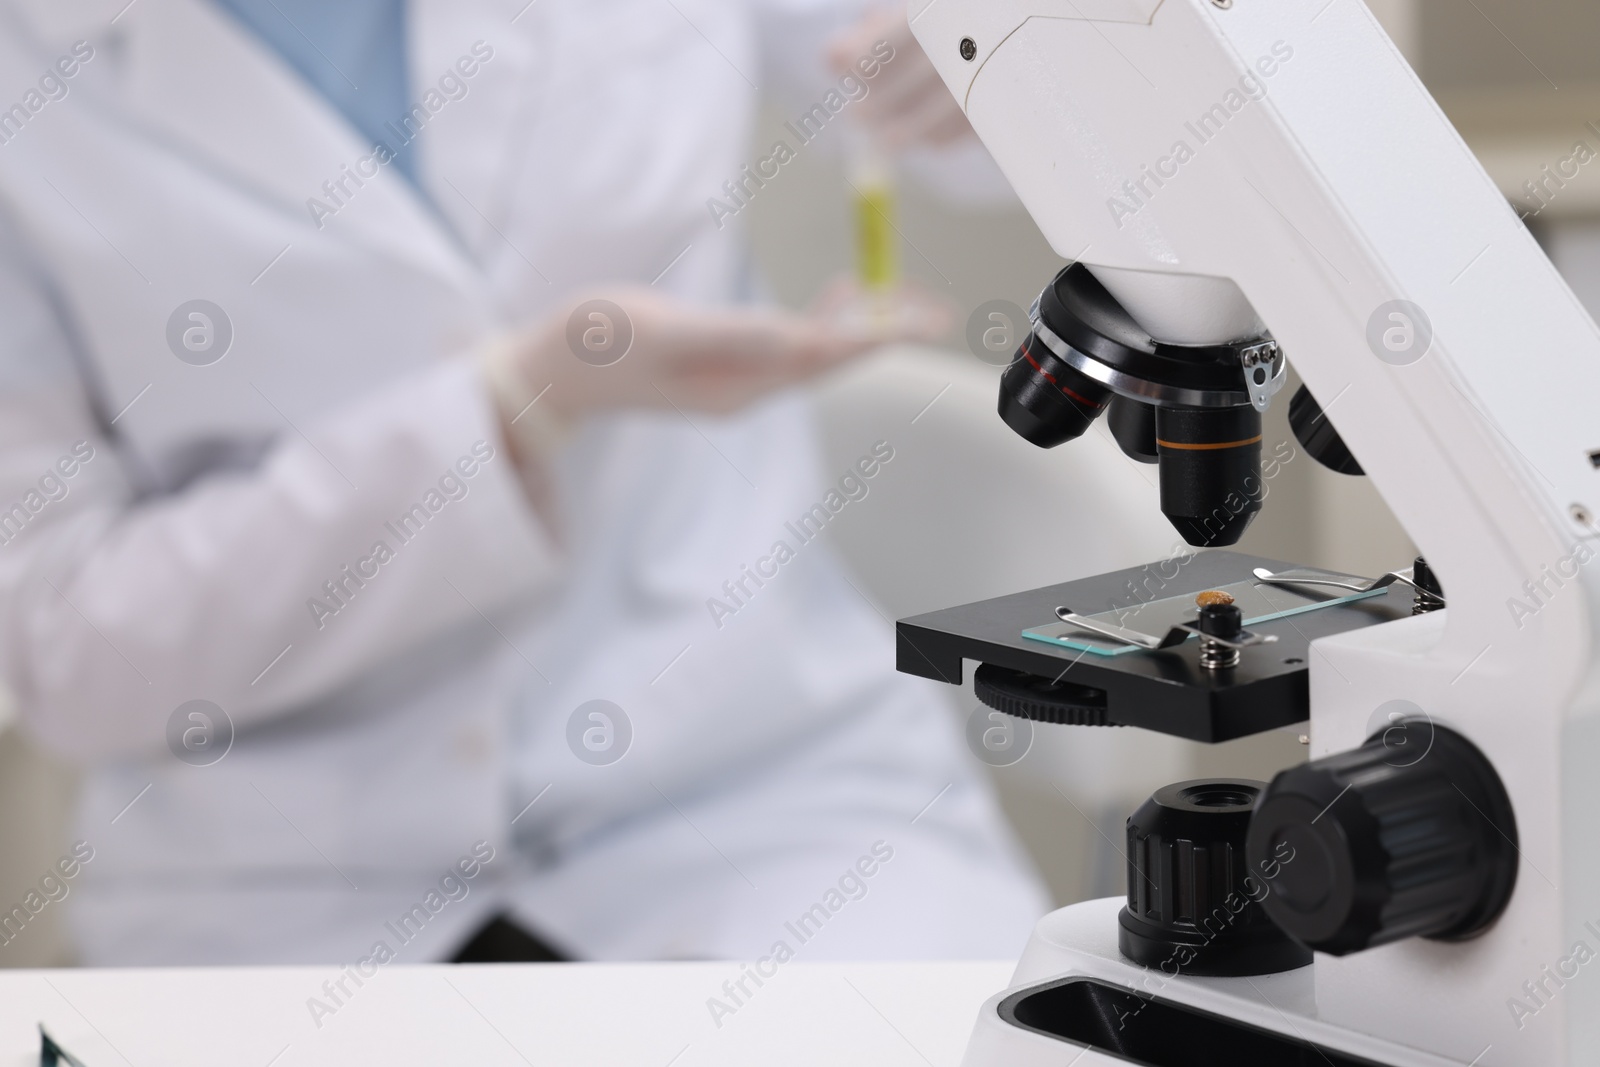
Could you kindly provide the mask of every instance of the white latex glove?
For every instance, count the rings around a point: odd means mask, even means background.
[[[886,40],[894,49],[893,59],[882,65],[866,96],[851,107],[856,118],[890,151],[898,152],[911,147],[946,145],[974,134],[967,119],[910,30],[902,5],[874,12],[835,38],[828,47],[828,61],[837,76],[855,72],[855,62],[862,56],[872,54],[874,44]]]
[[[829,315],[803,315],[774,308],[699,308],[642,288],[619,288],[574,301],[526,334],[505,340],[489,352],[483,362],[509,450],[537,504],[542,505],[546,488],[541,463],[566,435],[568,427],[587,414],[606,409],[649,408],[724,414],[737,411],[775,390],[800,383],[890,341],[937,336],[941,323],[851,325]]]
[[[848,332],[826,319],[775,309],[742,307],[707,308],[676,301],[648,288],[623,288],[575,301],[518,341],[502,347],[494,358],[508,363],[513,385],[521,384],[524,404],[549,388],[539,405],[567,422],[602,408],[672,408],[722,414],[737,411],[775,389],[801,382],[858,355],[885,339],[862,332]]]

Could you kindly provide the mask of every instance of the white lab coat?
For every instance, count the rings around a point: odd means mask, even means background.
[[[561,534],[540,524],[504,455],[474,356],[497,333],[537,319],[569,291],[593,282],[652,281],[687,298],[727,299],[743,275],[735,230],[715,231],[704,203],[746,162],[754,80],[780,76],[776,57],[811,54],[840,12],[822,5],[734,0],[591,0],[414,0],[411,69],[418,99],[481,40],[495,53],[428,126],[420,151],[429,204],[389,169],[370,179],[319,229],[306,202],[370,149],[276,58],[200,0],[40,0],[2,0],[0,108],[11,105],[80,40],[95,54],[0,150],[0,510],[20,501],[81,440],[95,453],[0,551],[0,670],[35,733],[88,770],[78,834],[96,850],[68,899],[81,955],[90,964],[353,961],[383,939],[411,963],[444,956],[499,907],[582,958],[759,956],[879,840],[894,854],[803,953],[825,956],[1010,956],[1043,906],[940,700],[942,687],[894,674],[891,628],[847,581],[824,540],[811,545],[719,629],[705,605],[826,492],[802,399],[781,396],[734,420],[645,413],[596,420],[556,460]],[[614,700],[632,718],[632,750],[610,767],[580,762],[565,743],[568,715],[590,699]],[[168,716],[194,698],[220,705],[237,729],[231,750],[214,766],[189,766],[168,753]],[[236,334],[226,357],[206,367],[180,362],[166,343],[171,312],[193,298],[222,306]],[[480,840],[496,857],[404,947],[387,930]],[[497,452],[419,534],[402,545],[387,531],[480,441]],[[382,539],[396,552],[335,616],[316,619],[307,604]]]

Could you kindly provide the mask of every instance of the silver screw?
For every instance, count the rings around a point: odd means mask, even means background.
[[[1212,0],[1212,3],[1219,8],[1225,10],[1233,7],[1233,0]]]
[[[1302,734],[1298,738],[1299,745],[1308,746],[1310,743],[1310,739],[1308,734]]]
[[[1570,509],[1571,516],[1576,523],[1590,529],[1594,529],[1594,517],[1590,510],[1582,504],[1573,504]]]

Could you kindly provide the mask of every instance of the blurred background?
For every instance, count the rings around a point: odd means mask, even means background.
[[[886,615],[903,616],[1168,556],[1177,541],[1155,510],[1154,470],[1128,462],[1103,435],[1057,453],[1039,452],[1012,435],[993,414],[997,369],[973,356],[961,335],[968,316],[984,302],[1001,298],[1026,307],[1062,263],[1013,200],[984,207],[955,204],[902,181],[897,222],[904,272],[955,307],[957,326],[944,350],[895,350],[823,384],[815,395],[829,470],[843,469],[895,419],[901,427],[893,476],[873,484],[874,505],[844,513],[828,534]],[[1550,177],[1581,141],[1600,157],[1600,6],[1591,0],[1369,0],[1371,6],[1592,314],[1600,310],[1600,159],[1579,168],[1576,178]],[[1127,814],[1155,787],[1183,778],[1226,774],[1263,778],[1303,757],[1296,730],[1211,747],[1120,731],[1043,727],[1024,760],[993,772],[1008,812],[1059,904],[1122,892],[1121,825]],[[1365,480],[1340,477],[1301,455],[1273,479],[1264,512],[1239,549],[1261,555],[1372,575],[1410,563],[1415,551]],[[839,156],[805,151],[740,216],[749,221],[759,266],[774,297],[802,307],[855,258],[854,197]],[[12,728],[0,693],[0,900],[15,900],[63,849],[75,786],[70,775],[34,750]],[[1152,525],[1137,531],[1106,529],[1096,559],[1041,563],[1038,551],[1016,552],[1022,530],[1034,545],[1050,528],[1087,521],[1082,509],[1097,498],[1148,498]],[[0,968],[71,963],[54,909],[0,953]],[[1265,449],[1290,440],[1285,414],[1293,382],[1269,415]],[[763,117],[755,142],[768,143],[784,121],[776,111]],[[953,714],[970,715],[976,702],[952,688]]]

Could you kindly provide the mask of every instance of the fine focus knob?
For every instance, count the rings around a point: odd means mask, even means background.
[[[1268,787],[1250,824],[1247,852],[1253,861],[1274,856],[1283,866],[1264,905],[1275,924],[1298,941],[1318,951],[1343,955],[1413,936],[1455,941],[1479,934],[1499,916],[1513,892],[1517,867],[1517,830],[1509,797],[1488,759],[1462,735],[1424,719],[1406,719],[1373,736],[1363,747],[1283,771]]]
[[[1128,904],[1119,915],[1119,948],[1132,961],[1173,975],[1230,976],[1269,974],[1310,964],[1312,954],[1275,928],[1259,902],[1270,895],[1281,865],[1271,860],[1256,867],[1246,863],[1245,842],[1251,814],[1265,783],[1251,781],[1214,779],[1178,783],[1157,791],[1127,822]]]

